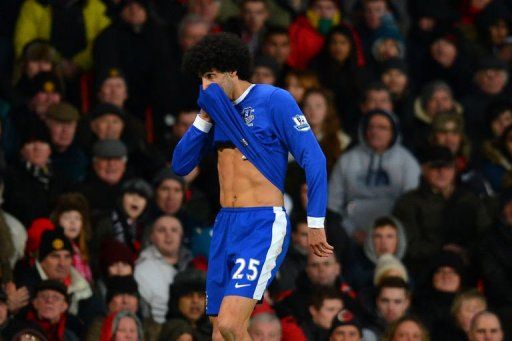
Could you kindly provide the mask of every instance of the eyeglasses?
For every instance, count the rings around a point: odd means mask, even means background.
[[[62,295],[58,294],[45,293],[41,293],[37,295],[37,298],[47,302],[59,302],[64,301],[64,297]]]

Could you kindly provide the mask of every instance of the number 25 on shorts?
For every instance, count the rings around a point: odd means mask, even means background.
[[[256,259],[250,258],[248,264],[244,258],[238,258],[235,263],[238,267],[234,274],[232,278],[236,280],[240,280],[244,278],[244,272],[246,272],[245,276],[246,276],[247,280],[253,281],[257,278],[258,274],[258,268],[257,268],[260,263],[260,261]]]

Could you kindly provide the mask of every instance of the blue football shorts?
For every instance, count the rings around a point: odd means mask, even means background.
[[[218,315],[223,298],[231,295],[245,297],[257,300],[261,300],[265,290],[271,283],[283,261],[288,249],[290,230],[290,221],[283,207],[251,207],[249,208],[222,208],[216,217],[210,249],[206,289],[207,304],[206,309],[207,315]]]

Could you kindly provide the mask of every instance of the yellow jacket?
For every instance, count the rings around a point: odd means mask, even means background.
[[[51,32],[51,9],[50,5],[43,5],[36,0],[25,0],[21,8],[19,16],[15,28],[14,43],[16,59],[20,57],[26,44],[36,39],[44,39],[49,40]],[[83,9],[83,13],[85,24],[87,47],[73,57],[73,61],[79,66],[85,70],[91,69],[92,65],[92,48],[94,40],[100,32],[110,24],[110,20],[106,14],[106,6],[99,0],[87,0],[86,4]]]

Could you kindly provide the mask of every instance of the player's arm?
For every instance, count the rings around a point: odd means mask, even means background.
[[[314,253],[320,256],[325,256],[333,252],[333,248],[327,243],[324,229],[325,217],[327,202],[327,182],[326,159],[309,125],[297,104],[291,95],[286,91],[279,89],[273,93],[270,99],[270,104],[276,128],[278,134],[285,143],[295,159],[304,170],[306,175],[306,181],[308,189],[308,198],[307,217],[309,229],[309,243],[311,248]]]
[[[176,174],[183,176],[188,174],[195,168],[210,149],[213,142],[213,131],[210,129],[214,126],[206,112],[202,111],[198,114],[193,124],[181,139],[174,150],[171,167]]]

